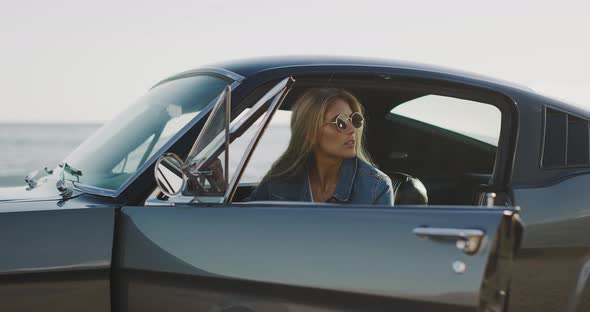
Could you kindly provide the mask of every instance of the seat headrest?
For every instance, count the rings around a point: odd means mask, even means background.
[[[398,172],[389,173],[392,182],[394,194],[394,205],[428,205],[428,197],[426,188],[420,180],[407,174]]]

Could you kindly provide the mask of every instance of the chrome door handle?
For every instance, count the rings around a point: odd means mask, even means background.
[[[413,230],[413,232],[418,238],[443,239],[456,239],[456,247],[468,255],[473,255],[481,248],[486,235],[484,231],[477,229],[468,229],[446,228],[418,227]]]
[[[422,237],[433,237],[431,236],[440,237],[455,237],[460,238],[481,237],[485,235],[484,231],[477,229],[465,229],[443,228],[421,227],[416,227],[413,231],[417,236]]]

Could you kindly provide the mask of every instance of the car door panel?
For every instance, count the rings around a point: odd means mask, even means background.
[[[125,300],[119,300],[116,311],[205,311],[248,312],[252,311],[271,312],[303,311],[316,312],[351,311],[434,311],[441,312],[474,311],[469,307],[407,299],[395,298],[364,294],[283,285],[231,279],[202,278],[197,276],[190,277],[182,275],[143,272],[134,270],[127,270],[122,275],[125,282]]]
[[[115,215],[114,208],[72,208],[68,206],[60,207],[53,201],[32,203],[14,203],[0,211],[0,248],[3,252],[0,258],[0,311],[110,311],[110,271]]]
[[[289,310],[292,305],[301,305],[310,311],[342,310],[342,303],[352,298],[368,303],[378,299],[386,306],[420,310],[430,308],[473,311],[483,304],[502,305],[500,301],[493,303],[485,295],[490,292],[506,291],[512,254],[520,237],[519,224],[512,212],[499,209],[435,208],[383,208],[328,206],[311,207],[307,205],[250,203],[228,207],[179,206],[175,207],[126,207],[122,208],[120,242],[116,249],[121,291],[120,308],[130,311],[150,311],[163,302],[176,310],[211,311],[228,306],[243,306],[255,311],[275,311],[279,307]],[[470,256],[456,247],[457,237],[420,237],[415,234],[416,228],[480,230],[486,235],[479,251]],[[498,232],[502,234],[500,241],[495,238]],[[379,308],[366,306],[367,311]],[[316,299],[315,293],[326,299]]]

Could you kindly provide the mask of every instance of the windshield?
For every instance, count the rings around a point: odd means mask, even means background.
[[[218,96],[231,81],[217,76],[203,74],[170,81],[155,87],[124,111],[117,117],[103,126],[65,159],[67,165],[81,172],[81,176],[66,175],[66,179],[105,189],[116,190],[135,174],[138,169],[148,161],[152,161],[156,154],[161,154],[159,150],[176,134],[182,129]]]

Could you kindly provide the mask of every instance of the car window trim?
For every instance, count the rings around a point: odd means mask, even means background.
[[[222,68],[210,67],[208,68],[202,68],[186,71],[165,79],[159,82],[150,88],[150,90],[158,86],[171,81],[184,78],[206,74],[204,75],[216,76],[236,82],[241,82],[246,78],[236,73]],[[230,85],[233,91],[234,87],[235,86]]]
[[[287,95],[291,89],[295,81],[292,77],[287,77],[280,82],[262,97],[254,107],[258,107],[258,105],[263,105],[267,100],[274,99],[267,110],[267,114],[264,119],[261,125],[247,147],[236,169],[236,173],[229,184],[223,199],[223,203],[230,203],[236,191],[245,168],[248,164],[253,153],[274,114],[279,108],[284,101]],[[281,87],[276,94],[271,98],[270,95],[274,89]],[[255,113],[255,109],[251,109],[249,117]],[[244,123],[251,118],[244,118]],[[235,131],[240,130],[240,127],[236,127]]]
[[[224,147],[223,143],[231,142],[243,134],[261,116],[265,113],[269,113],[262,122],[262,125],[252,139],[243,154],[232,178],[228,183],[228,187],[222,196],[195,196],[191,202],[217,202],[221,203],[228,202],[234,194],[245,167],[264,130],[272,117],[280,105],[284,100],[295,80],[291,77],[286,77],[276,84],[259,99],[255,103],[248,113],[239,119],[235,119],[232,121],[227,120],[228,124],[227,132],[221,132],[211,140],[210,144],[214,144],[214,150],[207,157],[207,163],[224,151]],[[196,155],[189,155],[186,162],[187,164],[198,158],[200,153],[193,151],[200,139],[200,133],[194,143],[190,153]],[[218,99],[215,104],[214,110],[221,106],[223,102]],[[263,110],[266,103],[271,100],[273,100],[269,107]],[[201,198],[208,198],[202,201]],[[225,168],[227,173],[228,167]]]

